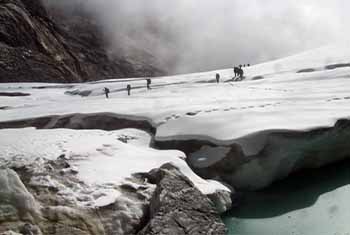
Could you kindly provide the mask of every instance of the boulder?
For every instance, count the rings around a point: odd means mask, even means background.
[[[11,234],[10,231],[27,235],[59,235],[63,234],[78,235],[148,234],[213,234],[218,235],[226,233],[226,229],[220,218],[219,213],[229,208],[229,192],[218,191],[210,195],[211,199],[199,191],[188,178],[183,175],[173,164],[165,164],[160,169],[156,169],[148,173],[142,173],[127,180],[123,185],[115,186],[114,190],[118,194],[114,199],[106,194],[103,203],[97,203],[98,199],[93,197],[95,191],[101,190],[101,188],[91,188],[78,180],[76,173],[68,170],[71,166],[70,162],[63,155],[54,160],[37,159],[33,162],[29,162],[23,159],[0,160],[0,164],[3,168],[0,172],[0,233]]]
[[[224,190],[216,190],[214,193],[206,195],[209,197],[209,198],[214,204],[217,210],[220,214],[224,213],[231,209],[232,205],[231,192]]]
[[[40,218],[40,206],[35,200],[33,196],[28,191],[15,171],[8,169],[0,170],[0,223],[5,221],[18,220],[30,221],[33,222]]]
[[[4,168],[0,173],[0,233],[12,231],[27,235],[60,235],[64,234],[75,235],[96,235],[135,234],[143,227],[148,218],[149,202],[155,186],[150,184],[148,185],[126,181],[124,186],[115,185],[113,189],[105,191],[100,187],[91,187],[83,183],[77,176],[77,171],[73,169],[65,155],[61,155],[55,160],[35,159],[34,162],[19,158],[7,159],[0,159],[0,167]],[[113,198],[112,191],[117,195]]]
[[[146,226],[137,234],[141,235],[180,234],[216,234],[214,235],[226,234],[227,231],[214,205],[207,196],[202,194],[193,184],[190,180],[181,173],[176,167],[171,164],[165,164],[160,169],[151,171],[149,175],[149,181],[157,184],[157,187],[151,200],[150,207],[150,220]]]

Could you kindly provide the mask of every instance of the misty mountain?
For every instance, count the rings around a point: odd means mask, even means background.
[[[78,82],[110,78],[148,76],[161,75],[165,72],[158,68],[153,55],[139,48],[131,48],[128,54],[115,51],[110,53],[102,31],[97,23],[84,8],[75,7],[69,12],[64,11],[61,7],[44,4],[37,0],[0,0],[0,82]]]

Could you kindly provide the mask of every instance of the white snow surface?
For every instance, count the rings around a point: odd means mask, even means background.
[[[24,83],[10,83],[0,84],[0,92],[22,92],[32,94],[27,97],[0,97],[0,122],[25,119],[53,115],[60,115],[76,113],[111,113],[119,116],[137,119],[145,118],[157,127],[156,140],[197,139],[205,139],[220,143],[240,143],[247,155],[253,154],[260,150],[269,131],[282,130],[303,130],[323,126],[333,126],[337,119],[350,116],[350,67],[345,66],[326,70],[325,66],[350,62],[350,48],[340,44],[326,47],[271,62],[244,68],[246,79],[241,82],[223,82],[231,80],[233,73],[232,69],[166,77],[152,78],[152,89],[147,91],[145,79],[136,78],[117,80],[108,80],[67,86],[62,84]],[[33,159],[39,157],[55,159],[62,153],[67,154],[79,171],[79,177],[87,183],[97,185],[120,182],[134,172],[144,172],[157,167],[166,162],[173,161],[186,175],[190,177],[204,193],[216,188],[194,174],[183,160],[184,154],[178,151],[159,151],[148,147],[149,137],[144,132],[125,130],[108,132],[95,130],[88,131],[76,130],[38,130],[29,128],[14,130],[0,130],[0,154],[6,157],[21,156]],[[118,135],[138,135],[138,141],[132,141],[126,144],[118,140]],[[67,91],[81,92],[90,91],[89,96],[69,95]],[[127,96],[125,88],[128,83],[133,87],[131,96]],[[106,99],[103,93],[104,86],[110,89],[110,99]],[[216,72],[221,74],[221,84],[214,83]],[[313,69],[313,72],[296,73],[304,69]],[[104,205],[106,198],[102,198],[100,203]]]
[[[1,142],[0,149],[1,157],[8,159],[20,158],[25,159],[29,162],[44,158],[54,160],[63,154],[78,172],[78,178],[90,187],[96,196],[93,205],[97,207],[107,205],[115,201],[121,194],[115,187],[124,183],[131,184],[126,179],[134,173],[143,172],[147,172],[164,164],[170,162],[174,163],[204,194],[214,193],[216,189],[230,190],[217,182],[204,180],[193,173],[184,160],[186,156],[182,152],[175,150],[157,150],[149,147],[150,138],[149,134],[139,130],[133,129],[125,129],[117,131],[85,130],[53,129],[55,130],[38,130],[34,128],[25,128],[23,129],[5,129],[0,131],[0,138]],[[67,190],[49,177],[39,177],[32,180],[31,184],[36,185],[43,185],[55,187],[63,191]],[[129,139],[126,144],[118,139],[127,137]]]
[[[350,67],[341,67],[327,70],[324,66],[350,62],[350,49],[341,44],[322,48],[271,62],[244,68],[246,79],[242,82],[223,82],[232,78],[233,73],[232,69],[193,74],[154,78],[152,80],[152,90],[146,90],[146,81],[142,78],[100,81],[82,84],[73,84],[71,88],[56,84],[47,84],[9,83],[0,85],[0,91],[16,91],[31,93],[30,97],[0,97],[0,107],[8,106],[8,109],[1,110],[0,121],[16,120],[51,115],[59,115],[75,113],[110,113],[131,118],[145,118],[158,127],[156,140],[191,139],[196,138],[207,139],[222,143],[241,143],[246,154],[253,154],[260,149],[256,145],[256,140],[253,145],[243,137],[249,136],[263,139],[265,135],[260,134],[265,131],[285,129],[296,130],[303,130],[323,126],[332,126],[337,119],[350,116]],[[66,90],[73,91],[92,91],[88,97],[73,96],[65,94]],[[109,100],[105,99],[103,92],[103,87],[108,87],[111,91]],[[131,96],[127,96],[125,88],[128,83],[134,88]],[[222,83],[216,84],[214,80],[216,72],[220,73]],[[316,70],[313,72],[297,73],[297,71],[308,68]],[[52,86],[48,89],[32,89],[39,86]],[[262,79],[254,80],[257,76],[262,76]],[[260,140],[262,145],[265,141]]]

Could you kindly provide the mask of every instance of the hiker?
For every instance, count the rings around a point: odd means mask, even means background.
[[[239,74],[239,80],[242,81],[243,80],[244,70],[242,69],[240,69]]]
[[[220,78],[220,74],[218,73],[216,73],[216,82],[219,83]]]
[[[147,80],[146,78],[147,84],[147,89],[150,90],[151,89],[150,84],[151,86],[151,80],[149,77]]]
[[[239,68],[240,67],[235,67],[234,69],[235,77],[233,77],[233,81],[239,81],[243,80],[243,77],[244,73],[243,69]]]
[[[236,78],[239,74],[241,69],[238,67],[234,67],[234,78]]]
[[[242,67],[241,63],[239,66],[240,70]]]
[[[249,67],[250,67],[250,64],[246,65]]]
[[[127,88],[128,96],[130,96],[131,92],[131,85],[129,84],[128,83]]]
[[[107,99],[109,98],[109,96],[110,90],[106,87],[103,89]]]

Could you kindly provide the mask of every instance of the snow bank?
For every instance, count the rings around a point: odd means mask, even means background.
[[[109,204],[105,201],[113,201],[119,194],[110,185],[118,186],[125,183],[126,178],[131,177],[132,174],[140,172],[147,172],[168,162],[173,162],[186,176],[190,178],[201,191],[206,194],[211,193],[218,189],[229,190],[220,184],[206,181],[194,174],[183,159],[187,158],[182,152],[175,150],[157,150],[149,147],[151,137],[145,132],[133,129],[127,129],[109,132],[96,130],[70,130],[66,129],[44,130],[39,130],[32,128],[26,128],[24,129],[6,129],[0,130],[0,137],[1,141],[0,150],[3,158],[10,159],[17,157],[28,159],[28,161],[34,161],[39,158],[55,160],[62,155],[77,169],[79,178],[85,183],[102,192],[104,196],[97,199],[95,205]],[[37,180],[36,184],[44,184],[53,186],[56,184],[49,179],[43,178]]]
[[[269,141],[272,133],[306,131],[326,127],[332,127],[337,120],[348,117],[350,112],[350,67],[341,65],[347,64],[350,60],[348,47],[339,44],[330,46],[271,62],[245,68],[246,81],[240,82],[230,82],[233,75],[232,69],[167,77],[153,78],[151,91],[146,89],[146,81],[142,79],[110,80],[81,84],[72,84],[72,88],[55,84],[46,89],[45,84],[38,84],[33,87],[27,84],[0,84],[0,91],[30,93],[30,97],[0,97],[0,104],[11,108],[1,109],[0,122],[37,118],[55,115],[86,114],[109,114],[125,118],[145,120],[157,130],[154,138],[156,143],[166,142],[201,140],[209,142],[218,147],[240,146],[244,156],[250,159],[261,152]],[[61,144],[66,148],[73,149],[72,158],[80,168],[80,174],[86,181],[100,174],[108,181],[117,181],[124,176],[136,171],[145,171],[164,163],[163,158],[186,165],[181,159],[184,154],[174,151],[162,152],[147,148],[140,148],[117,142],[103,134],[97,138],[85,135],[73,140],[74,145]],[[13,148],[17,148],[17,154],[46,155],[62,152],[62,148],[47,138],[41,138],[36,141],[48,143],[38,151],[34,149],[37,145],[32,141],[16,133],[11,135]],[[247,176],[267,171],[274,176],[262,177],[262,179],[279,178],[280,174],[275,172],[279,167],[265,168],[255,161],[251,161],[246,166],[250,170],[233,180],[243,182],[247,179],[255,179]],[[204,164],[214,164],[227,155],[227,151],[203,150],[198,158]],[[90,96],[70,95],[66,94],[73,91],[81,92],[88,91]],[[110,99],[104,98],[103,87],[107,87],[111,90]],[[127,96],[125,88],[128,83],[134,88],[131,96]],[[221,83],[217,84],[212,82],[217,72],[221,73]],[[268,161],[273,165],[278,164],[281,159],[280,155]],[[26,143],[24,150],[18,147],[21,139]],[[119,173],[114,172],[114,166],[121,164],[126,167],[118,168]],[[105,126],[100,120],[96,122],[96,128]],[[314,72],[302,73],[297,72],[310,68]],[[62,140],[70,136],[65,133]],[[184,165],[182,170],[190,172]],[[62,131],[57,131],[57,136],[61,135]],[[85,121],[78,118],[78,123]],[[260,80],[254,80],[258,75]],[[86,162],[84,156],[90,160]],[[83,127],[78,125],[76,129]],[[82,150],[79,146],[85,146]]]
[[[221,72],[223,81],[230,79],[233,74],[232,70],[224,70],[205,73],[182,75],[172,77],[154,78],[152,84],[153,90],[146,90],[146,81],[137,79],[100,81],[96,83],[74,84],[72,89],[53,86],[49,89],[34,89],[26,84],[0,84],[0,91],[26,92],[31,94],[30,98],[16,97],[0,97],[1,106],[10,107],[1,111],[0,122],[54,115],[64,115],[76,113],[88,114],[95,113],[108,113],[132,119],[138,118],[148,121],[158,128],[156,136],[157,141],[195,139],[199,138],[209,140],[219,144],[237,143],[242,144],[245,151],[249,156],[260,149],[254,145],[248,144],[247,136],[258,136],[263,139],[262,132],[272,130],[302,130],[320,127],[332,126],[337,119],[349,116],[350,106],[350,78],[350,67],[339,68],[331,70],[322,69],[311,73],[296,73],[295,68],[300,69],[307,67],[324,66],[324,62],[328,57],[331,63],[345,63],[348,59],[343,47],[337,46],[331,46],[277,61],[245,68],[247,80],[243,82],[218,84],[206,82],[214,78],[216,72]],[[71,96],[64,93],[69,90],[92,91],[91,95],[87,97]],[[284,72],[274,72],[274,64],[284,64],[288,69]],[[132,96],[128,97],[124,89],[129,83],[136,88],[132,92]],[[102,88],[106,86],[111,90],[110,99],[105,99]],[[252,81],[249,80],[256,75],[262,75],[264,79]]]

